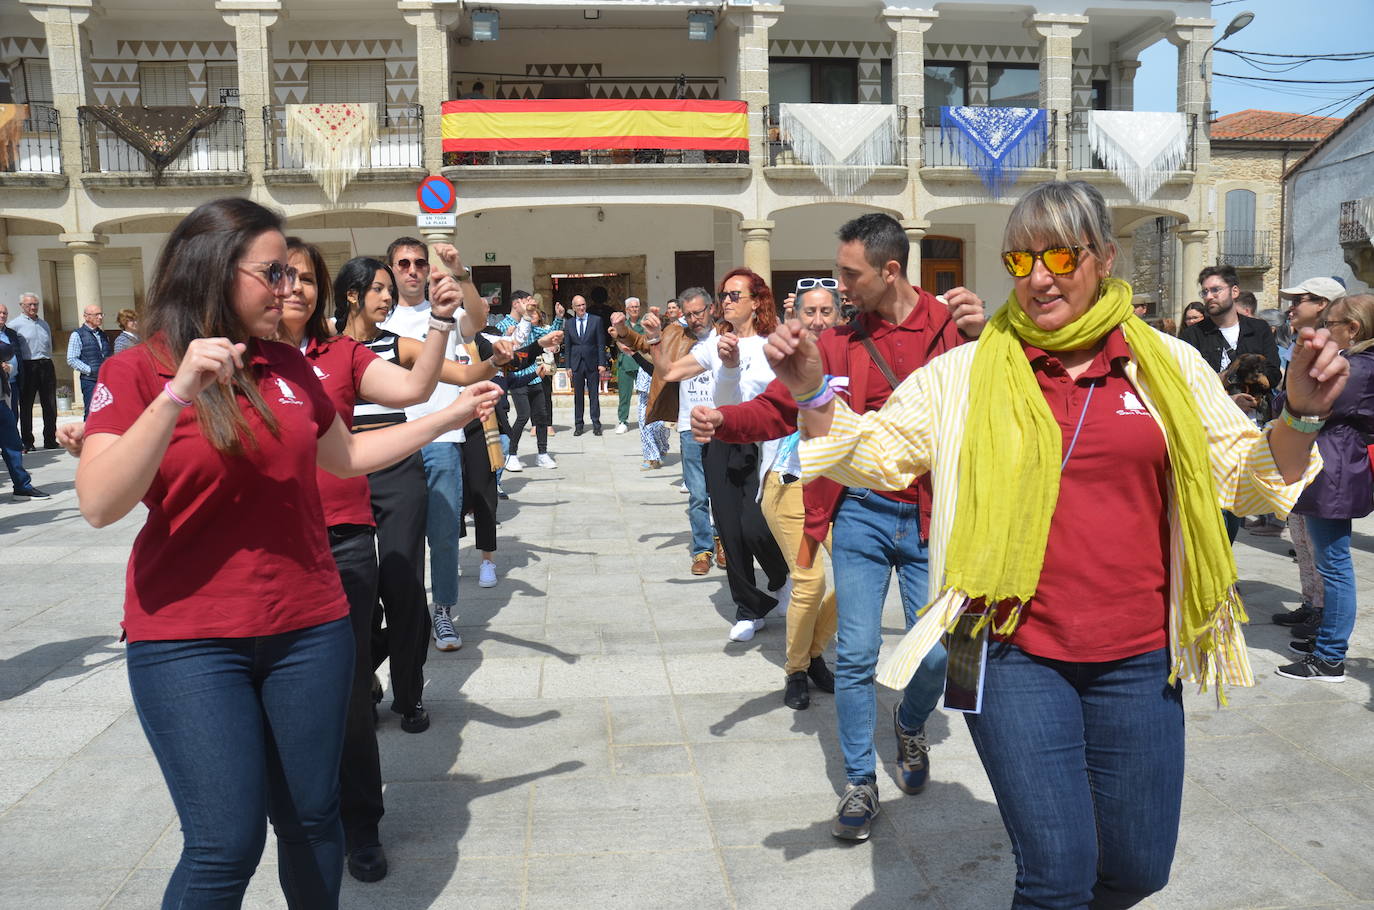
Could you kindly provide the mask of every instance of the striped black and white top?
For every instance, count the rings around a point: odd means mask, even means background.
[[[353,427],[355,432],[406,422],[406,415],[404,410],[370,402],[360,397],[355,403]],[[397,345],[399,336],[386,330],[379,330],[378,336],[371,341],[361,343],[383,360],[398,363]]]

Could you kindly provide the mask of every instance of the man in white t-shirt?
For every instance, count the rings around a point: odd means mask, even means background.
[[[462,429],[456,429],[445,433],[421,449],[428,491],[426,535],[430,552],[431,593],[433,598],[433,636],[436,649],[449,652],[461,647],[461,638],[452,624],[458,596],[458,545],[462,514]],[[422,340],[429,329],[431,314],[427,294],[430,276],[429,249],[423,241],[410,237],[401,237],[388,246],[387,259],[397,281],[398,299],[395,309],[381,327],[402,336]],[[487,304],[471,281],[471,270],[464,267],[456,249],[447,244],[436,244],[434,250],[460,283],[465,304],[459,311],[459,329],[448,334],[445,356],[455,361],[464,342],[486,326]],[[441,410],[457,398],[460,388],[440,382],[429,400],[405,409],[410,420]]]

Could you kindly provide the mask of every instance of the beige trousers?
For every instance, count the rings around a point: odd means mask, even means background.
[[[802,483],[782,484],[776,472],[770,471],[765,476],[761,500],[761,508],[766,521],[787,561],[791,575],[792,591],[786,619],[786,674],[808,670],[811,658],[820,655],[835,633],[837,625],[835,592],[827,592],[823,560],[818,557],[810,569],[800,568],[795,561],[804,535],[805,517]],[[824,549],[829,552],[832,540],[827,536]]]

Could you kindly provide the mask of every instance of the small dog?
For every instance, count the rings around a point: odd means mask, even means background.
[[[1259,406],[1254,409],[1245,409],[1247,414],[1255,418],[1261,418],[1268,412],[1271,399],[1271,386],[1265,372],[1267,361],[1263,355],[1252,353],[1240,354],[1219,376],[1228,395],[1244,394],[1250,396]]]

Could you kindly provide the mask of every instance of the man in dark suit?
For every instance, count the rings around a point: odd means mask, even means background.
[[[600,317],[587,313],[587,300],[579,294],[572,298],[573,315],[564,325],[567,348],[567,361],[574,389],[575,435],[582,435],[586,430],[584,419],[584,395],[590,395],[590,414],[594,435],[603,435],[600,418],[599,379],[607,373],[608,363],[605,324]]]

